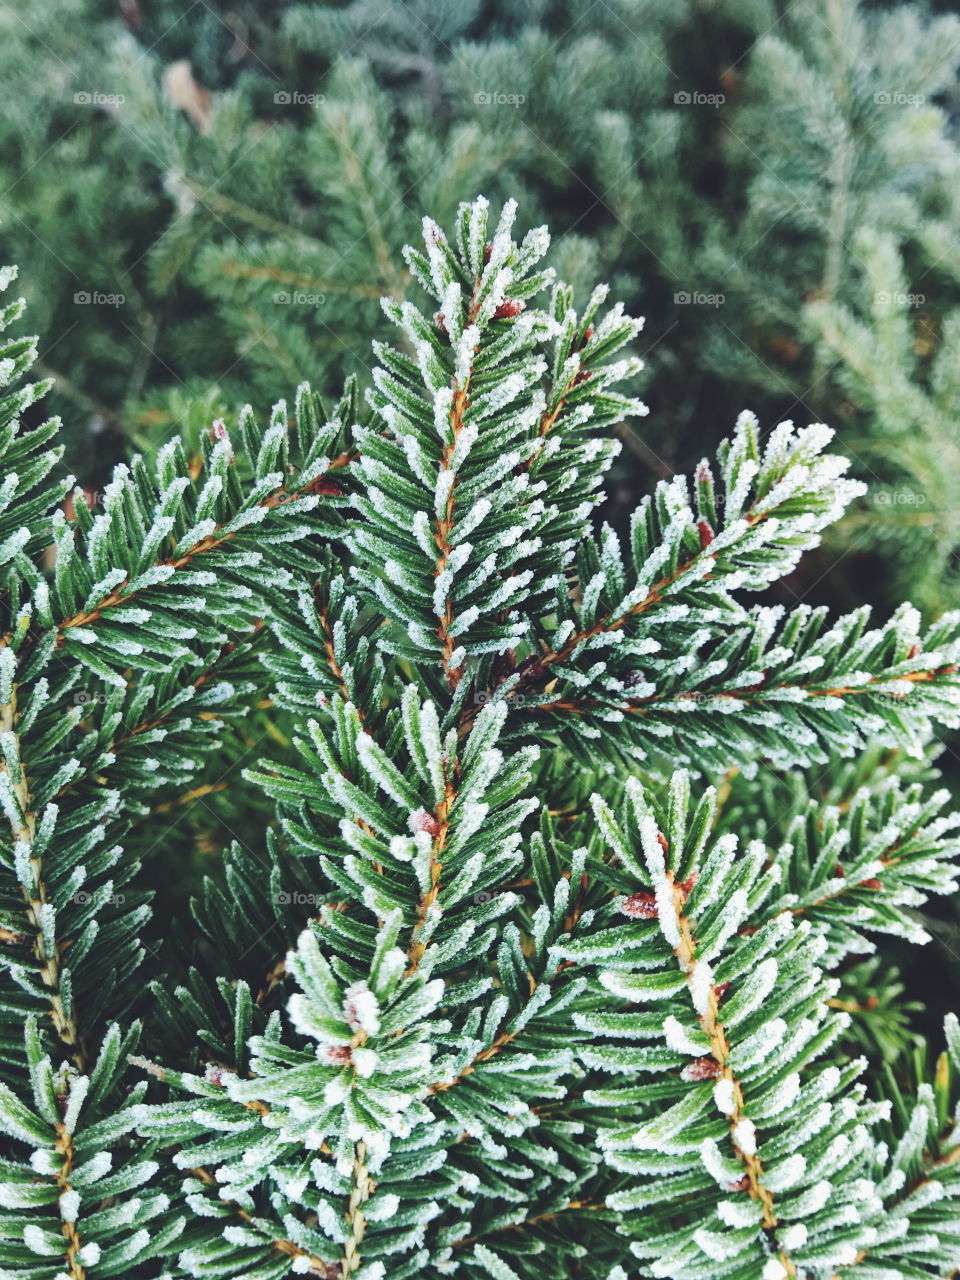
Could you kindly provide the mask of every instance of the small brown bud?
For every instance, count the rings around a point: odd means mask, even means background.
[[[439,834],[440,826],[435,816],[420,808],[409,816],[409,825],[413,832],[425,831],[434,838]]]
[[[349,1063],[352,1059],[352,1053],[349,1045],[328,1045],[324,1047],[322,1056],[327,1063],[333,1065],[341,1065]]]
[[[734,1182],[728,1184],[728,1190],[733,1191],[748,1191],[750,1184],[748,1175],[744,1174],[741,1178]]]
[[[658,844],[665,853],[669,852],[669,843],[664,835],[658,831],[656,836]]]
[[[682,1069],[681,1075],[684,1080],[691,1081],[703,1081],[711,1079],[715,1079],[721,1075],[722,1069],[715,1059],[706,1056],[694,1060]]]
[[[884,887],[878,878],[870,878],[859,882],[859,887],[861,887],[873,890],[880,890]]]
[[[689,895],[693,888],[697,879],[698,873],[694,871],[688,878],[688,879],[678,885],[678,887],[685,895]]]
[[[710,523],[706,519],[702,519],[697,522],[697,527],[701,549],[705,549],[714,539],[715,535]]]
[[[504,296],[492,315],[494,319],[500,319],[513,318],[525,309],[525,303],[520,299],[516,299]]]
[[[620,910],[626,915],[635,919],[654,919],[658,917],[658,911],[655,896],[648,893],[635,893],[627,898],[621,906]]]
[[[728,991],[731,985],[729,981],[724,982],[714,986],[714,991],[718,999],[722,999],[723,997]]]
[[[443,313],[438,313],[435,317],[435,324],[439,331],[443,333],[447,333],[447,329],[445,321],[445,317]]]

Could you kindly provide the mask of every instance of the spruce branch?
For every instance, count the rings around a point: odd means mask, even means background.
[[[37,559],[60,491],[50,487],[4,562],[10,623],[0,659],[11,730],[0,775],[19,834],[26,804],[44,881],[65,1014],[80,1012],[94,1109],[83,1132],[93,1160],[150,1166],[78,1216],[75,1252],[49,1207],[78,1188],[84,1152],[31,1165],[45,1183],[22,1247],[107,1276],[145,1264],[208,1280],[279,1280],[292,1273],[378,1280],[461,1274],[469,1280],[527,1280],[573,1272],[626,1280],[631,1271],[672,1280],[820,1280],[941,1275],[939,1251],[956,1242],[955,1089],[939,1067],[934,1086],[873,1100],[873,1074],[850,1040],[894,1054],[910,1037],[904,1020],[871,1039],[850,1027],[863,982],[878,982],[878,1009],[897,1004],[897,975],[849,963],[891,935],[923,942],[914,914],[930,895],[955,890],[957,843],[943,793],[928,788],[932,728],[958,721],[957,618],[924,629],[909,606],[875,629],[862,610],[829,624],[823,610],[749,607],[741,601],[788,571],[859,491],[827,449],[829,430],[780,424],[764,441],[748,413],[711,464],[660,485],[635,513],[627,542],[591,525],[617,424],[644,407],[617,389],[640,365],[612,359],[640,330],[599,287],[578,313],[570,290],[541,268],[546,231],[512,240],[512,201],[489,236],[486,200],[461,206],[449,240],[430,219],[406,263],[432,303],[386,302],[406,346],[381,346],[367,414],[353,385],[331,415],[303,388],[292,421],[278,405],[265,431],[241,414],[236,451],[217,427],[193,460],[177,445],[117,476],[102,510],[52,518],[59,546],[51,580]],[[120,845],[162,784],[195,794],[206,748],[233,718],[268,701],[287,718],[272,751],[244,774],[276,807],[262,846],[234,844],[194,904],[180,980],[158,974],[144,1057],[113,1026],[128,1015],[149,907]],[[0,878],[1,1006],[49,1020],[49,990],[19,953],[34,935],[15,874]],[[9,1138],[56,1144],[49,1026],[21,1049],[0,1035],[4,1060],[31,1066],[33,1110],[10,1082],[0,1093]],[[112,625],[123,614],[155,647],[132,653]],[[118,1241],[144,1200],[159,1229]],[[679,760],[720,782],[695,801]],[[113,1093],[95,1083],[106,1059]],[[877,748],[846,766],[868,737]]]
[[[28,780],[17,733],[16,689],[12,679],[11,663],[5,665],[0,704],[0,738],[3,744],[4,760],[0,767],[5,808],[15,848],[26,863],[19,878],[32,938],[32,947],[41,981],[48,992],[49,1014],[59,1039],[69,1048],[73,1062],[81,1073],[85,1068],[85,1052],[74,1013],[65,1010],[61,990],[60,943],[52,937],[51,918],[54,909],[47,896],[42,858],[36,853],[37,821],[32,805]]]

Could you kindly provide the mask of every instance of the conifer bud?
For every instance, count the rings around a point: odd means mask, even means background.
[[[420,808],[409,816],[409,826],[414,833],[424,831],[434,838],[439,834],[440,826],[435,816]]]
[[[635,893],[627,898],[620,907],[621,911],[626,915],[635,919],[655,919],[659,914],[655,896],[649,893]]]
[[[520,299],[509,298],[505,296],[495,310],[493,314],[493,319],[500,319],[513,318],[525,309],[525,303]]]
[[[722,1068],[712,1057],[700,1057],[683,1068],[680,1076],[687,1081],[703,1081],[716,1078],[721,1074]]]

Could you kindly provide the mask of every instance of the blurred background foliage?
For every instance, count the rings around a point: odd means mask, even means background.
[[[631,311],[647,316],[639,390],[652,409],[640,426],[625,428],[606,516],[616,524],[660,478],[695,465],[748,406],[768,429],[782,419],[829,421],[871,492],[779,591],[781,600],[889,609],[907,595],[930,617],[960,604],[960,88],[960,21],[947,4],[864,4],[851,0],[358,0],[332,5],[278,0],[33,0],[27,9],[0,0],[0,259],[19,263],[32,327],[42,335],[40,371],[57,379],[49,401],[67,425],[70,467],[93,494],[131,450],[152,451],[175,430],[192,437],[248,400],[262,413],[305,378],[334,400],[346,374],[370,381],[370,338],[384,332],[378,297],[409,289],[400,251],[426,212],[448,224],[460,199],[518,197],[521,225],[551,224],[554,265],[578,289],[604,277]],[[258,706],[194,795],[157,799],[164,821],[143,827],[157,890],[174,915],[200,874],[263,821],[255,798],[236,793],[253,748],[289,749],[283,719]],[[960,988],[960,930],[948,905],[934,948],[906,971],[907,991],[930,1003],[930,974],[952,974],[948,1006]],[[959,747],[946,742],[937,761],[960,791]],[[893,1010],[889,1046],[908,1033],[905,1012]]]

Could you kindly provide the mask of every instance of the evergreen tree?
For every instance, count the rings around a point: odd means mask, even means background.
[[[370,1280],[434,1274],[505,1280],[553,1277],[868,1280],[953,1275],[960,1260],[960,1024],[947,1017],[944,1054],[891,1076],[862,1056],[848,1004],[850,959],[873,955],[886,937],[923,943],[919,907],[956,887],[957,822],[924,757],[934,727],[958,722],[960,616],[924,627],[909,605],[873,629],[865,609],[827,622],[824,611],[753,604],[862,492],[822,426],[760,428],[745,411],[713,461],[664,483],[636,509],[626,540],[590,520],[616,450],[612,428],[646,407],[619,387],[639,372],[630,350],[641,327],[598,286],[581,309],[544,261],[546,229],[512,239],[513,202],[492,222],[481,198],[459,207],[450,239],[431,218],[405,262],[427,303],[384,301],[402,344],[376,343],[373,385],[364,404],[352,383],[329,413],[305,385],[261,427],[250,411],[212,424],[195,455],[178,441],[118,469],[93,510],[57,476],[56,421],[30,428],[22,417],[45,386],[18,387],[36,347],[14,338],[1,350],[3,483],[0,793],[12,833],[2,871],[0,1275],[32,1280],[315,1275]],[[140,990],[148,900],[123,842],[151,793],[196,777],[203,757],[267,690],[298,727],[294,762],[264,758],[245,776],[275,802],[277,819],[262,852],[237,842],[224,884],[208,881],[147,1000]],[[881,952],[872,978],[887,1005],[896,997]],[[195,963],[178,978],[177,954],[187,946]]]
[[[24,265],[50,350],[43,363],[57,375],[57,408],[69,404],[71,462],[89,487],[101,487],[106,471],[84,455],[81,423],[109,468],[130,433],[150,452],[172,431],[249,401],[271,403],[279,370],[291,386],[306,378],[327,393],[352,371],[366,378],[381,292],[403,297],[410,280],[398,257],[425,207],[449,221],[465,188],[481,187],[500,200],[518,191],[529,223],[550,219],[564,278],[585,289],[599,269],[630,305],[642,306],[659,336],[637,389],[653,404],[661,430],[621,429],[628,450],[611,491],[624,518],[652,479],[690,468],[720,441],[711,424],[734,419],[746,387],[761,418],[831,416],[861,475],[881,484],[871,506],[856,505],[833,543],[847,551],[833,598],[863,598],[865,553],[881,553],[871,598],[888,608],[905,592],[930,614],[955,604],[956,504],[942,460],[957,411],[951,313],[956,308],[958,19],[917,5],[883,6],[850,0],[806,0],[786,10],[766,0],[671,4],[632,0],[472,4],[204,4],[185,14],[179,5],[72,0],[70,22],[51,0],[35,0],[28,27],[6,11],[0,73],[11,100],[0,151],[4,253]],[[99,293],[123,304],[74,304],[74,297]],[[865,368],[864,342],[885,356]]]

